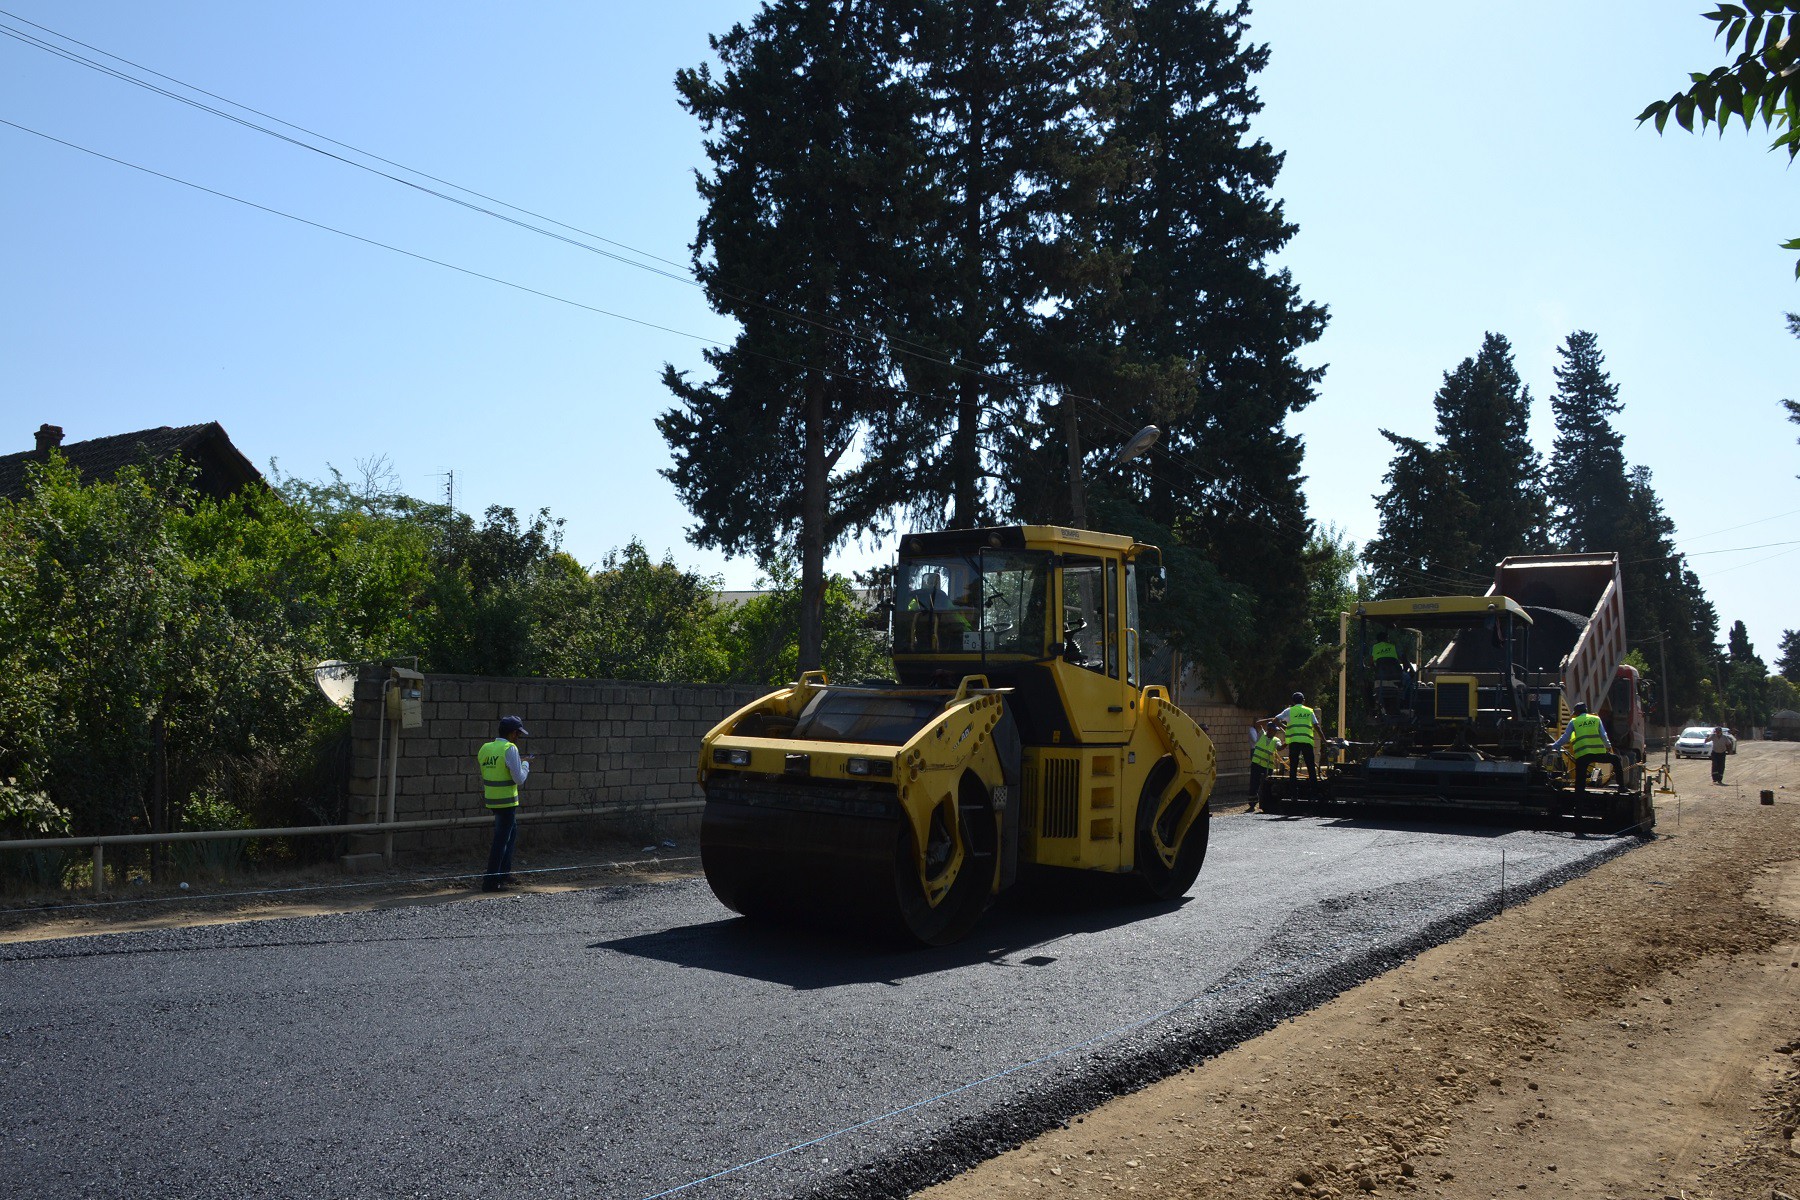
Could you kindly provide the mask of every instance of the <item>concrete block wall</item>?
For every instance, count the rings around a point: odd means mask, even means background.
[[[394,814],[399,821],[475,816],[485,813],[475,760],[477,746],[495,736],[500,716],[518,714],[531,734],[526,750],[536,757],[522,800],[527,809],[585,809],[602,821],[647,804],[702,799],[695,777],[700,740],[721,718],[768,692],[766,687],[430,675],[423,686],[422,727],[400,732]],[[394,724],[388,723],[385,748],[378,749],[384,670],[367,667],[357,681],[353,710],[349,818],[353,824],[375,818],[377,756],[394,754]],[[396,849],[415,851],[460,850],[486,838],[481,830],[436,830],[396,835]],[[654,822],[663,836],[697,833],[697,816],[676,820],[664,816]],[[381,765],[383,808],[388,766]]]
[[[1221,786],[1221,795],[1232,796],[1243,790],[1250,764],[1250,750],[1249,729],[1254,721],[1270,715],[1216,702],[1182,704],[1183,710],[1199,723],[1208,727],[1208,733],[1214,743],[1218,770],[1221,776],[1232,776],[1230,780]]]
[[[536,758],[522,799],[527,810],[580,809],[594,813],[597,825],[611,827],[645,804],[702,799],[694,779],[700,740],[720,719],[768,692],[766,687],[432,675],[425,678],[421,727],[399,733],[395,816],[402,821],[477,816],[485,813],[474,758],[477,747],[494,736],[500,716],[518,714],[531,732],[528,749]],[[349,820],[354,824],[377,819],[377,763],[384,670],[366,667],[357,682],[352,718]],[[1218,702],[1185,704],[1184,710],[1211,730],[1221,774],[1236,778],[1222,787],[1222,794],[1233,790],[1249,769],[1248,725],[1262,714]],[[395,835],[398,851],[470,853],[485,844],[486,832],[480,828],[421,831]],[[632,825],[653,825],[661,836],[692,836],[698,833],[698,817],[660,816],[632,818]],[[531,844],[547,844],[581,823],[547,825],[531,833]],[[382,759],[395,753],[390,722]]]

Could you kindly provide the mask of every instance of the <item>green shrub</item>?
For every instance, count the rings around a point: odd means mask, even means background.
[[[70,836],[70,815],[41,793],[25,791],[10,784],[0,784],[0,840],[15,839],[23,840]],[[0,851],[0,881],[15,882],[33,887],[60,887],[67,868],[81,857],[79,853],[53,849],[29,851]]]

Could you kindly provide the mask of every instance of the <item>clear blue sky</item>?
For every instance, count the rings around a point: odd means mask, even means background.
[[[1800,352],[1781,320],[1800,300],[1784,238],[1800,234],[1800,181],[1761,135],[1658,136],[1631,120],[1644,104],[1720,58],[1698,0],[1433,6],[1417,20],[1365,5],[1286,0],[1259,6],[1253,34],[1273,47],[1256,132],[1288,155],[1277,189],[1301,230],[1283,261],[1333,319],[1308,359],[1328,365],[1319,400],[1294,423],[1306,440],[1311,513],[1365,540],[1388,453],[1377,426],[1426,437],[1440,377],[1494,329],[1510,338],[1538,403],[1535,433],[1548,451],[1554,348],[1575,328],[1595,331],[1623,395],[1627,457],[1648,466],[1724,622],[1744,618],[1766,659],[1799,612],[1799,547],[1702,553],[1791,539],[1800,505],[1800,448],[1781,410]],[[72,440],[151,425],[220,420],[251,459],[309,477],[385,454],[411,492],[434,494],[453,468],[461,508],[548,506],[568,520],[567,548],[589,563],[632,537],[745,587],[755,570],[685,545],[686,514],[658,472],[668,457],[651,419],[669,403],[657,379],[664,361],[695,369],[701,341],[623,322],[304,227],[0,127],[0,225],[7,285],[0,292],[0,449],[25,449],[40,421],[63,425]],[[666,258],[684,262],[696,219],[700,131],[674,101],[673,72],[707,58],[706,36],[753,12],[752,3],[269,5],[1,0],[16,15],[327,135]],[[0,117],[197,183],[532,288],[709,339],[731,336],[693,288],[501,225],[0,37]]]

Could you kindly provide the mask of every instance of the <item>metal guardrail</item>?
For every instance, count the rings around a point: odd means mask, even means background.
[[[105,847],[307,836],[378,834],[472,827],[489,824],[492,813],[477,816],[314,826],[191,831],[25,839],[0,839],[0,852],[92,849],[95,892],[104,889],[104,855]],[[699,812],[705,803],[699,799],[630,805],[542,810],[522,808],[519,814],[520,821],[541,821],[622,816],[650,813]]]

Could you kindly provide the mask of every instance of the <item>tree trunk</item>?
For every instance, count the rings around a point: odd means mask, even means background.
[[[824,569],[828,476],[825,441],[824,384],[815,374],[807,381],[805,403],[800,545],[801,571],[801,614],[798,644],[798,668],[803,671],[819,669],[822,664]]]
[[[963,148],[964,189],[961,236],[961,253],[965,284],[964,337],[970,363],[979,360],[989,319],[985,302],[984,267],[986,262],[983,225],[987,168],[986,125],[987,106],[986,73],[979,58],[971,60],[967,102],[966,139]],[[952,526],[972,529],[981,522],[980,458],[981,377],[966,374],[957,386],[956,421],[952,439]],[[988,26],[986,6],[976,5],[974,9],[974,46],[986,45]]]
[[[953,436],[953,505],[952,526],[962,528],[974,527],[980,523],[980,494],[979,483],[980,463],[979,440],[980,402],[979,381],[972,377],[962,379],[958,385],[957,420]]]

